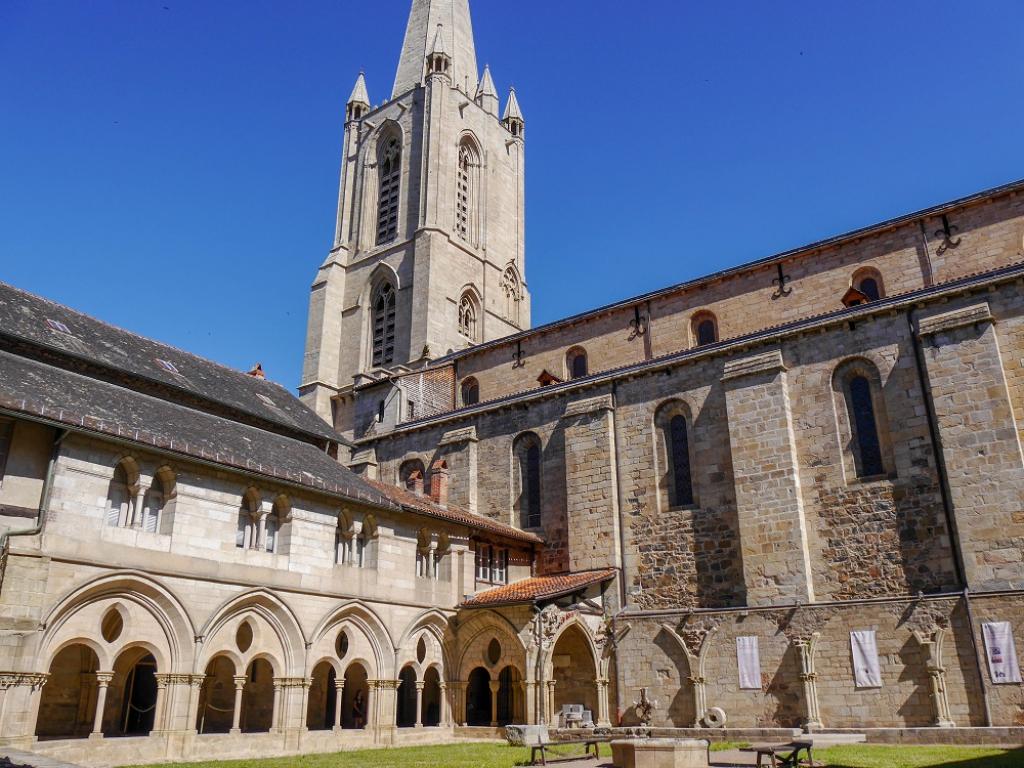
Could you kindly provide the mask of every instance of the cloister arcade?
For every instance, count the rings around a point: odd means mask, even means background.
[[[544,636],[534,621],[516,623],[491,609],[471,611],[461,620],[431,609],[410,622],[396,642],[372,606],[348,600],[327,612],[312,631],[306,633],[291,608],[270,590],[254,589],[228,599],[197,627],[180,601],[158,583],[135,573],[103,577],[67,596],[52,612],[38,641],[38,676],[44,681],[26,702],[32,719],[32,735],[40,741],[192,733],[203,739],[234,734],[345,733],[364,732],[371,743],[392,743],[405,730],[547,721],[566,703],[583,704],[604,722],[608,722],[608,659],[603,657],[587,622],[577,615]]]

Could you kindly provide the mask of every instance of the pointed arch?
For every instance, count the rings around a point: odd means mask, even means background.
[[[462,290],[457,307],[457,325],[459,334],[472,344],[480,343],[482,335],[482,323],[483,319],[482,304],[479,292],[473,285],[467,285]]]
[[[373,658],[364,660],[368,666],[366,670],[369,674],[384,678],[393,677],[393,670],[396,646],[383,621],[371,607],[359,600],[345,601],[336,606],[326,614],[311,634],[312,646],[317,647],[324,645],[326,639],[333,645],[334,641],[333,636],[345,626],[355,627],[366,640]],[[346,667],[354,660],[346,658],[342,660]]]
[[[599,650],[594,639],[592,630],[580,616],[575,615],[561,625],[551,640],[548,652],[544,655],[543,664],[545,679],[553,679],[553,667],[554,651],[563,635],[571,628],[575,627],[583,637],[586,645],[590,652],[596,673],[600,676],[607,671],[607,662],[606,655]]]
[[[481,183],[482,155],[479,143],[471,133],[466,132],[460,137],[456,152],[457,164],[456,170],[455,211],[454,229],[457,237],[473,246],[478,246],[480,239],[480,223],[482,219],[482,204]]]
[[[272,592],[264,588],[257,588],[234,596],[223,603],[215,610],[199,632],[201,636],[208,639],[214,637],[231,622],[241,615],[250,612],[263,619],[273,632],[280,646],[283,656],[275,667],[283,675],[301,675],[306,645],[306,640],[297,616],[291,608]],[[223,650],[220,646],[227,643],[205,645],[201,657],[197,659],[195,672],[201,671],[207,662]],[[267,654],[255,646],[248,660]]]
[[[523,295],[523,280],[518,268],[514,262],[509,262],[504,269],[500,284],[505,300],[504,315],[507,320],[516,326],[520,326],[520,308]]]
[[[70,620],[96,605],[114,600],[129,605],[129,614],[136,610],[149,617],[160,629],[161,637],[135,638],[139,642],[146,641],[156,649],[161,638],[166,644],[159,652],[168,671],[187,671],[191,666],[195,632],[194,624],[184,605],[172,591],[150,577],[137,571],[120,571],[95,578],[66,592],[43,618],[40,624],[45,627],[37,642],[37,664],[48,665],[48,659],[62,648],[73,642],[82,642],[95,650],[102,663],[108,654],[107,646],[88,638],[72,640],[73,633],[68,627]],[[126,626],[115,648],[121,648],[132,644],[130,623],[126,621]],[[95,636],[100,634],[99,622],[107,609],[97,610]]]
[[[393,362],[395,353],[398,305],[398,296],[402,285],[397,271],[389,264],[381,261],[371,272],[364,285],[360,297],[360,303],[365,319],[364,340],[366,367],[379,367]]]
[[[401,209],[404,145],[403,135],[400,127],[395,121],[386,121],[377,132],[375,150],[377,192],[375,245],[379,246],[394,242],[399,236]]]
[[[442,679],[444,679],[444,671],[449,669],[449,656],[446,641],[450,631],[450,625],[448,617],[438,609],[427,609],[411,621],[404,631],[396,647],[399,652],[413,650],[421,634],[425,632],[430,634],[436,642],[441,653],[442,673]]]

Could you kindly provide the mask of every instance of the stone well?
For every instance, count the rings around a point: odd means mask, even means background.
[[[681,739],[650,738],[646,739],[628,739],[611,741],[614,768],[708,768],[709,764],[708,756],[709,742],[702,739]]]

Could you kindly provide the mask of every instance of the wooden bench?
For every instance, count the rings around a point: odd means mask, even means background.
[[[813,741],[796,741],[785,743],[769,743],[753,744],[748,747],[740,748],[743,752],[756,752],[758,768],[762,767],[762,757],[768,756],[771,768],[799,768],[803,766],[813,767],[822,765],[813,761]],[[802,760],[800,756],[801,752],[806,752],[806,760]]]
[[[612,737],[596,736],[582,738],[552,741],[539,739],[537,744],[531,746],[531,752],[530,765],[545,765],[582,759],[591,757],[591,749],[593,749],[593,757],[600,758],[600,744],[610,742]],[[577,745],[582,745],[586,748],[583,755],[568,757],[558,757],[549,760],[546,752],[554,747]],[[540,756],[538,763],[538,752]]]

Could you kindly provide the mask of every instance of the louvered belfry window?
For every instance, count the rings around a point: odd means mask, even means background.
[[[394,359],[395,333],[395,295],[393,286],[389,283],[384,283],[378,289],[375,295],[373,306],[373,366],[380,366],[392,363]]]
[[[470,232],[470,207],[472,195],[471,190],[471,168],[472,156],[470,150],[465,146],[461,146],[459,153],[459,160],[457,180],[456,217],[456,231],[461,239],[468,240]]]
[[[401,165],[401,145],[396,137],[387,141],[380,153],[378,161],[379,186],[377,244],[381,245],[392,241],[397,237],[398,229]]]

